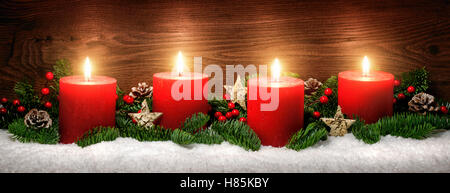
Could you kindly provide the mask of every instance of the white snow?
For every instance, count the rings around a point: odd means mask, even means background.
[[[0,172],[450,172],[450,131],[433,135],[429,138],[422,140],[409,139],[390,136],[383,137],[378,143],[370,145],[356,139],[352,134],[348,134],[343,137],[328,137],[328,140],[320,142],[314,146],[298,152],[284,148],[262,147],[259,151],[249,152],[226,142],[219,145],[211,145],[197,144],[182,146],[169,142],[140,142],[131,138],[119,138],[111,142],[105,142],[81,148],[74,144],[45,145],[33,143],[21,143],[10,138],[11,134],[4,130],[0,130]]]

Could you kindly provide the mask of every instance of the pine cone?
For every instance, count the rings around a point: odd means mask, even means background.
[[[434,100],[434,96],[431,95],[426,93],[425,93],[422,92],[417,94],[408,102],[409,110],[415,112],[420,113],[424,115],[428,112],[438,111],[439,110],[439,106]]]
[[[143,83],[138,83],[138,87],[132,87],[131,91],[128,95],[134,98],[147,97],[151,97],[152,95],[153,87],[148,85],[146,82],[141,82]]]
[[[313,78],[309,78],[305,83],[304,81],[304,86],[305,94],[307,95],[311,95],[316,91],[322,86],[322,83],[316,79]]]
[[[34,129],[44,128],[48,128],[52,126],[52,121],[49,115],[46,111],[42,110],[33,109],[29,111],[25,116],[24,122],[27,127],[36,128]]]

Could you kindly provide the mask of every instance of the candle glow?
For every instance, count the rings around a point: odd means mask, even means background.
[[[363,63],[362,62],[363,68],[363,74],[364,76],[368,76],[370,71],[370,63],[368,58],[366,57],[368,56],[364,56]]]
[[[86,57],[84,68],[84,73],[85,81],[89,81],[91,78],[91,65],[90,61],[88,57]]]
[[[176,65],[177,72],[180,76],[182,74],[184,66],[183,56],[180,50],[178,53],[178,55]]]
[[[281,72],[281,66],[280,66],[278,58],[275,58],[274,62],[272,66],[272,78],[277,81],[279,80]]]

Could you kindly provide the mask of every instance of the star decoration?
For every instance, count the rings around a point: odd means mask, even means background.
[[[163,113],[159,112],[150,112],[150,110],[146,101],[145,99],[142,103],[142,108],[141,113],[128,113],[129,116],[133,119],[137,121],[137,123],[139,126],[150,127],[154,125],[153,122],[163,115]]]
[[[224,87],[226,90],[230,95],[231,102],[236,103],[238,103],[245,111],[246,109],[246,102],[245,100],[247,92],[247,87],[245,87],[239,75],[238,76],[234,86],[226,85]]]
[[[344,119],[344,116],[341,110],[341,108],[342,107],[338,106],[337,111],[334,117],[335,118],[321,118],[321,120],[331,128],[330,133],[331,136],[343,136],[347,133],[347,129],[355,122],[355,120],[349,119]]]

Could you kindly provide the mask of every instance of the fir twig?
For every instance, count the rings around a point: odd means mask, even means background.
[[[423,139],[427,137],[437,130],[447,130],[450,128],[450,124],[447,116],[441,116],[434,114],[420,115],[413,113],[398,113],[400,114],[395,114],[391,117],[386,117],[381,119],[377,122],[372,124],[366,125],[359,121],[359,120],[351,126],[352,132],[354,136],[358,139],[362,140],[367,143],[372,144],[377,142],[380,140],[380,136],[384,136],[389,134],[395,136],[405,137],[406,138]]]
[[[206,130],[202,130],[194,134],[195,139],[194,137],[193,143],[206,144],[220,144],[224,141],[223,137],[213,130],[209,129],[204,129]]]
[[[206,125],[210,118],[209,116],[202,113],[196,113],[198,114],[193,114],[191,117],[187,118],[181,127],[182,130],[189,133],[193,134],[199,130],[204,126]]]
[[[297,151],[304,149],[311,146],[315,144],[328,134],[326,128],[316,123],[312,123],[308,125],[306,129],[302,129],[300,130],[291,137],[286,147]]]
[[[83,137],[79,138],[76,142],[77,145],[81,147],[85,147],[94,144],[99,143],[103,141],[112,141],[119,137],[120,135],[119,129],[112,127],[97,127],[91,130],[90,130],[83,135]]]
[[[174,129],[171,135],[171,140],[175,143],[179,144],[180,145],[184,145],[191,144],[194,140],[194,136],[191,134],[187,132],[183,131],[179,129]]]
[[[16,139],[21,142],[25,143],[30,142],[34,142],[44,144],[56,144],[59,142],[58,123],[57,121],[54,121],[52,127],[48,128],[38,128],[40,129],[29,128],[25,125],[23,117],[19,119],[17,119],[11,123],[8,127],[8,131],[12,134],[13,134],[13,138]]]
[[[216,121],[211,125],[211,129],[215,131],[223,137],[227,141],[231,143],[242,147],[247,150],[255,151],[259,149],[261,145],[261,141],[251,128],[246,124],[236,120],[233,120],[225,122],[220,122]]]

